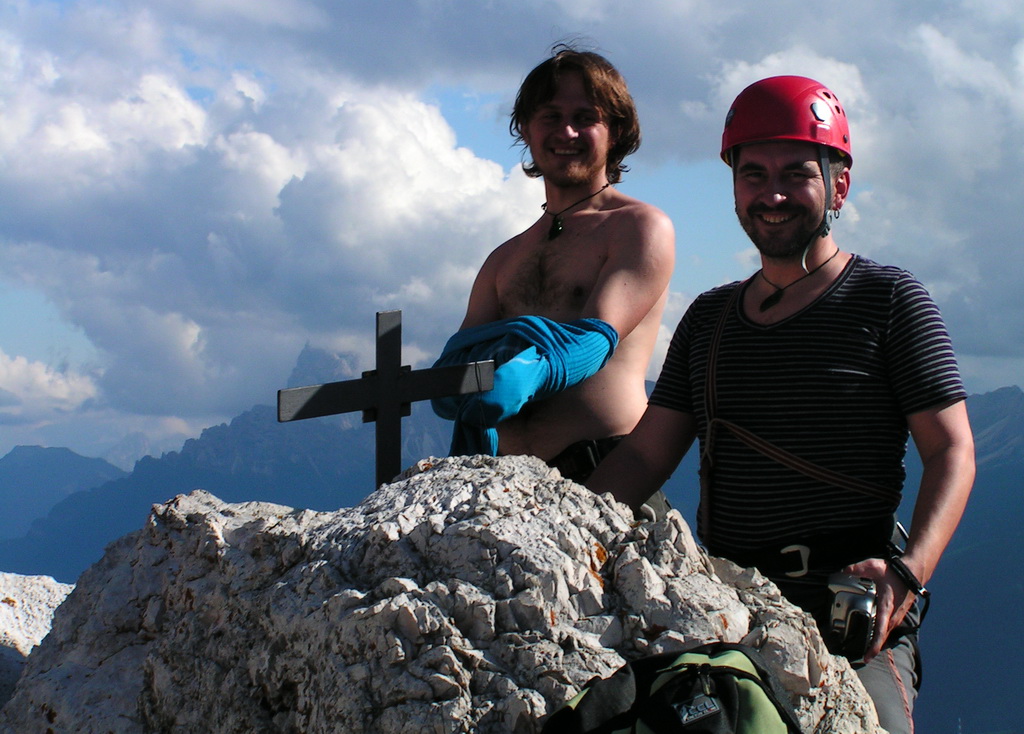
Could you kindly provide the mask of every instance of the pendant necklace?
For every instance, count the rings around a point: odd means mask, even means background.
[[[554,239],[560,235],[564,229],[562,215],[570,209],[596,196],[610,186],[610,181],[597,190],[560,211],[556,213],[549,212],[547,209],[547,201],[542,205],[542,209],[554,218],[548,232],[547,237],[549,241]]]
[[[776,290],[761,301],[758,311],[763,312],[777,305],[782,299],[786,290],[796,284],[816,273],[834,259],[839,253],[839,248],[837,247],[836,251],[828,258],[823,262],[786,286],[779,286],[768,279],[764,274],[763,269],[758,272],[765,282]]]

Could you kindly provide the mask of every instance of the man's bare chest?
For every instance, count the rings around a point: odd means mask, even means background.
[[[578,318],[593,291],[606,258],[602,248],[577,246],[557,240],[529,248],[524,248],[507,262],[497,281],[498,301],[503,317],[510,317],[529,313],[557,319]]]

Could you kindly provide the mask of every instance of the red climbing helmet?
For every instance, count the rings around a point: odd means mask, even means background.
[[[797,76],[776,76],[753,83],[738,95],[727,114],[722,140],[721,157],[730,166],[730,150],[738,145],[775,140],[791,140],[811,142],[838,150],[848,158],[848,165],[852,165],[849,126],[844,109],[833,92],[815,80]]]

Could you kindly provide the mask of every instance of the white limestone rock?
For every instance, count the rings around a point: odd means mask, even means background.
[[[54,611],[66,597],[73,587],[56,581],[48,576],[26,576],[0,572],[0,706],[8,700],[21,673],[30,652],[45,636],[49,630]]]
[[[677,512],[662,521],[634,526],[627,508],[563,479],[539,460],[523,457],[457,457],[424,461],[353,508],[322,514],[261,503],[229,505],[200,490],[155,507],[147,527],[112,544],[102,560],[86,572],[55,617],[51,633],[31,656],[16,691],[0,715],[0,729],[18,732],[280,731],[325,732],[536,732],[544,717],[595,675],[608,675],[629,658],[712,639],[752,642],[778,669],[808,732],[879,732],[871,703],[847,663],[828,654],[812,622],[760,575],[706,556]]]

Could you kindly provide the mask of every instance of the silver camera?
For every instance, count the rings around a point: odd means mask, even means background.
[[[853,663],[861,662],[873,638],[875,629],[876,609],[876,588],[873,580],[836,572],[829,577],[828,584],[832,597],[828,628],[826,636],[829,649],[834,653],[846,657]]]

